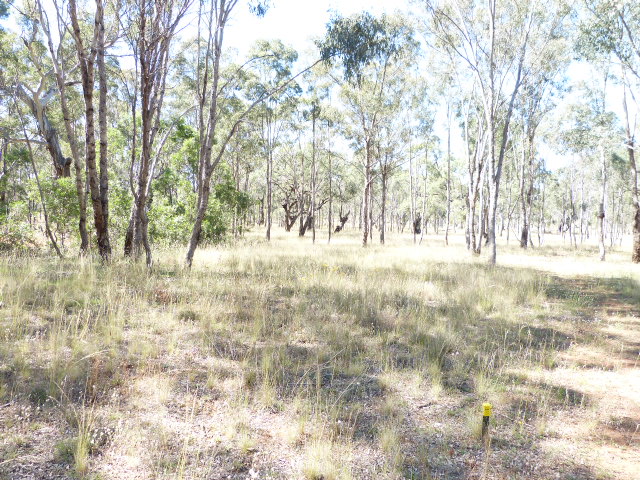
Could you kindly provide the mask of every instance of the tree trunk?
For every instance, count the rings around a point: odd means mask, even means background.
[[[447,136],[447,166],[446,189],[446,200],[447,204],[446,209],[446,217],[445,240],[445,245],[449,246],[448,245],[448,240],[450,224],[451,206],[451,120],[452,122],[450,107],[449,103],[447,103],[447,117],[448,121]]]
[[[207,210],[210,191],[210,175],[207,175],[207,172],[203,172],[203,177],[201,182],[199,182],[197,208],[193,227],[188,246],[186,261],[188,267],[191,267],[194,255],[199,242],[202,228],[202,224]]]
[[[109,220],[108,189],[108,150],[107,107],[107,91],[108,87],[106,75],[105,56],[105,33],[103,5],[102,0],[97,0],[96,4],[101,13],[96,13],[96,28],[98,29],[97,58],[99,82],[99,105],[98,110],[99,132],[100,151],[99,162],[99,178],[100,186],[99,190],[103,228],[100,229],[98,236],[99,249],[102,257],[108,259],[111,255],[111,248],[108,230]]]
[[[316,209],[316,183],[317,179],[316,156],[316,121],[317,113],[316,108],[315,104],[312,111],[312,167],[311,204],[310,208],[311,216],[312,241],[315,245],[316,233],[315,211]]]
[[[386,164],[381,170],[381,179],[382,183],[381,196],[381,209],[380,232],[380,243],[384,245],[385,243],[386,217],[386,202],[387,192],[388,172],[388,168]]]
[[[102,50],[102,58],[104,54],[104,46],[103,7],[102,0],[96,0],[96,8],[94,32],[94,43],[88,52],[82,39],[81,31],[77,15],[77,7],[76,0],[69,0],[69,9],[72,26],[72,31],[76,46],[76,51],[80,66],[85,112],[85,155],[89,188],[94,214],[94,222],[97,238],[99,254],[105,260],[109,260],[111,252],[106,212],[103,211],[103,198],[100,189],[103,178],[106,179],[106,165],[99,178],[96,163],[96,144],[94,118],[95,109],[93,104],[96,53]],[[100,89],[100,95],[107,85],[101,82]]]
[[[372,141],[370,138],[367,138],[365,145],[365,173],[363,195],[362,217],[363,229],[362,245],[367,246],[369,237],[370,221],[370,210],[371,174]]]
[[[332,229],[332,214],[333,202],[332,179],[332,155],[329,151],[328,164],[328,174],[329,172],[328,179],[329,193],[328,216],[328,245],[331,241]]]
[[[49,50],[51,57],[60,99],[63,121],[74,164],[76,193],[78,199],[79,211],[78,227],[81,242],[79,251],[83,254],[87,252],[89,247],[89,239],[86,224],[86,199],[83,180],[84,171],[73,127],[67,99],[66,84],[66,73],[62,63],[60,62],[53,44],[49,23],[45,19],[40,2],[37,5],[41,24],[47,40]],[[60,17],[57,21],[60,29]]]
[[[272,153],[270,145],[267,158],[267,163],[266,180],[267,184],[266,201],[266,238],[269,242],[271,238],[272,216],[272,185],[273,177],[272,179],[273,160]]]
[[[411,138],[411,133],[410,131],[409,144],[409,164],[410,186],[410,211],[412,230],[413,238],[413,242],[415,246],[417,238],[417,233],[415,228],[416,218],[416,208],[415,187],[415,183],[413,162]]]
[[[428,170],[428,149],[425,148],[425,170],[423,186],[423,194],[422,211],[421,216],[422,226],[420,232],[420,237],[419,244],[421,244],[426,231],[427,223],[426,211],[427,207],[427,192]]]
[[[38,132],[45,142],[47,150],[52,158],[54,170],[54,176],[58,178],[70,176],[70,172],[71,158],[64,157],[60,144],[57,130],[52,125],[45,111],[45,107],[37,96],[33,98],[26,92],[22,84],[18,83],[16,87],[17,96],[29,107],[36,122]]]
[[[603,144],[600,145],[601,169],[601,196],[598,215],[599,230],[599,255],[600,261],[604,261],[606,255],[604,222],[605,214],[606,186],[607,179],[606,164],[606,159]]]

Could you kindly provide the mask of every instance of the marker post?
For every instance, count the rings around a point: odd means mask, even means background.
[[[492,414],[492,404],[488,403],[483,403],[483,410],[482,433],[482,438],[485,444],[488,444],[489,432],[490,418]]]
[[[492,413],[492,404],[488,403],[483,403],[483,409],[482,432],[482,438],[484,446],[484,470],[482,478],[487,478],[489,469],[489,462],[491,442],[489,432],[490,420]]]

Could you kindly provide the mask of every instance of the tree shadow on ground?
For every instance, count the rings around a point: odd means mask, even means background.
[[[204,344],[207,355],[239,364],[244,374],[244,389],[254,393],[266,385],[274,389],[277,398],[285,405],[300,394],[317,402],[314,408],[327,415],[328,428],[336,436],[375,447],[382,442],[380,425],[389,420],[379,404],[392,393],[381,377],[385,370],[414,373],[427,382],[432,381],[432,372],[438,372],[443,376],[444,398],[457,400],[448,414],[444,410],[426,418],[419,418],[414,405],[398,405],[403,456],[398,469],[405,478],[445,478],[454,480],[480,478],[483,464],[483,445],[466,427],[444,432],[430,427],[435,423],[450,423],[455,427],[464,426],[468,415],[475,415],[483,399],[475,380],[490,365],[491,376],[500,369],[500,361],[486,362],[499,348],[507,359],[519,358],[523,351],[556,353],[567,349],[575,342],[584,342],[588,339],[579,332],[568,334],[552,327],[536,325],[533,317],[516,321],[495,317],[490,318],[473,302],[460,301],[446,305],[439,305],[399,290],[372,295],[366,288],[346,291],[339,286],[313,285],[294,288],[296,275],[303,271],[296,263],[286,267],[290,273],[289,285],[272,285],[273,291],[266,295],[244,290],[230,295],[229,330],[192,333],[192,340]],[[543,392],[549,402],[559,408],[580,409],[593,404],[593,399],[576,389],[524,379],[502,378],[507,384],[520,383],[525,391],[500,408],[506,416],[496,428],[491,459],[491,472],[514,477],[577,479],[587,480],[601,478],[592,470],[567,459],[560,462],[543,450],[532,421],[545,414],[538,400]],[[638,282],[625,278],[593,279],[552,277],[543,289],[546,299],[576,311],[585,322],[600,311],[633,314],[640,311]],[[461,286],[465,278],[455,267],[441,268],[436,263],[424,280],[449,288]],[[296,315],[301,315],[303,327],[313,332],[308,344],[293,343],[288,335]],[[257,313],[264,323],[256,340],[241,336],[233,329],[253,322]],[[267,271],[218,275],[241,281],[270,278],[268,269],[279,265],[271,264],[260,267]],[[377,268],[375,275],[378,279],[398,274],[398,267]],[[48,381],[48,371],[33,369],[33,385]],[[78,384],[82,386],[91,375],[91,358],[87,360]],[[623,419],[617,428],[629,433],[635,419]],[[493,270],[488,267],[464,265],[491,277]],[[358,269],[338,267],[342,275],[357,275]],[[236,466],[225,464],[224,469],[234,476]],[[16,382],[14,373],[6,373],[6,381]],[[498,272],[514,272],[518,269],[499,267]],[[636,342],[620,355],[631,355]],[[448,325],[449,331],[438,330],[439,323]],[[524,422],[519,430],[513,430],[518,421]],[[414,274],[408,270],[401,274],[410,277]],[[197,381],[206,382],[208,378],[204,375]],[[543,358],[534,357],[538,366]]]
[[[607,314],[640,316],[640,284],[635,279],[622,277],[604,278],[580,277],[569,277],[551,276],[545,292],[546,296],[551,300],[561,302],[586,317],[591,316],[596,312],[600,311]]]

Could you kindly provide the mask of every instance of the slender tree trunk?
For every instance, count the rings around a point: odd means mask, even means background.
[[[421,244],[425,233],[427,228],[426,214],[427,206],[427,192],[428,170],[428,149],[425,149],[425,172],[423,180],[423,193],[422,212],[421,216],[422,222],[422,226],[420,236],[419,244]]]
[[[526,167],[527,163],[526,154],[526,146],[523,144],[522,153],[522,159],[520,171],[520,200],[522,224],[520,240],[520,248],[527,249],[528,245],[528,225],[526,189],[527,168]],[[521,139],[526,142],[525,134]]]
[[[72,120],[68,104],[66,86],[66,74],[63,65],[60,61],[53,43],[49,22],[45,18],[41,4],[38,0],[37,5],[41,24],[46,37],[49,50],[51,57],[60,99],[61,108],[65,130],[71,153],[74,166],[76,193],[78,199],[79,211],[78,227],[80,238],[80,250],[81,254],[87,253],[89,246],[89,238],[86,224],[87,206],[83,178],[85,174],[76,139],[72,124]],[[57,22],[60,30],[60,19],[58,18]]]
[[[384,245],[385,243],[386,217],[386,202],[387,192],[388,172],[388,168],[386,164],[381,170],[381,179],[382,183],[381,187],[381,209],[380,232],[380,243]]]
[[[332,224],[333,193],[332,186],[332,155],[329,151],[328,162],[328,185],[329,191],[328,214],[328,244],[330,243],[331,239],[333,225]]]
[[[632,229],[633,235],[632,258],[632,263],[640,263],[640,198],[638,190],[638,173],[635,155],[635,143],[634,134],[631,130],[628,109],[626,93],[627,89],[627,81],[625,72],[623,70],[623,76],[624,80],[623,85],[623,104],[625,116],[626,145],[630,168],[630,180],[634,214],[633,217],[633,225]]]
[[[601,169],[601,196],[598,215],[599,231],[599,257],[601,261],[605,260],[606,253],[605,240],[605,227],[604,223],[605,215],[606,185],[607,180],[606,163],[606,159],[603,144],[600,145]]]
[[[99,192],[103,221],[103,227],[100,232],[98,238],[101,254],[105,258],[110,258],[111,254],[111,247],[108,229],[109,223],[109,212],[108,161],[107,96],[108,83],[107,85],[105,59],[105,33],[103,5],[102,0],[97,0],[96,4],[101,11],[100,14],[96,13],[96,27],[98,31],[97,56],[99,83],[99,106],[98,110],[99,132],[100,151],[99,160],[99,179],[100,185]]]
[[[413,240],[414,245],[416,244],[417,236],[416,227],[415,229],[416,221],[416,211],[415,184],[414,171],[412,150],[412,146],[411,142],[412,136],[410,131],[409,142],[409,163],[410,185],[410,213],[412,230]]]
[[[317,116],[316,105],[312,112],[312,179],[311,206],[310,210],[311,214],[312,238],[312,243],[315,244],[316,236],[316,217],[315,219],[316,211],[316,186],[317,178],[316,155],[316,118]]]
[[[269,242],[271,238],[272,216],[272,180],[273,158],[271,148],[269,148],[267,160],[267,174],[266,179],[267,183],[266,204],[266,238]]]
[[[370,203],[371,181],[371,172],[372,140],[367,137],[365,147],[365,173],[363,195],[362,217],[363,231],[363,238],[362,245],[367,246],[369,237],[370,219]]]
[[[447,104],[447,117],[448,121],[447,130],[447,166],[446,189],[446,200],[447,204],[446,211],[445,244],[448,246],[449,229],[450,227],[451,205],[451,120],[452,122],[449,102]]]
[[[202,225],[207,209],[210,192],[210,180],[211,176],[206,174],[208,172],[203,172],[202,180],[199,184],[198,193],[197,209],[191,236],[189,241],[187,253],[187,266],[191,267],[194,254],[200,239],[200,234],[202,230]]]

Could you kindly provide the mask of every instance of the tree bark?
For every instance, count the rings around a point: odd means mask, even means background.
[[[381,181],[382,185],[381,192],[381,204],[380,237],[380,243],[384,245],[385,243],[386,217],[387,184],[388,180],[388,164],[385,164],[381,169]]]
[[[370,202],[371,182],[372,178],[371,177],[372,149],[372,140],[368,137],[365,142],[365,170],[363,196],[362,216],[363,228],[362,246],[366,247],[368,243],[370,224],[370,209],[371,207]]]
[[[41,203],[45,225],[45,230],[47,237],[48,237],[53,248],[59,258],[64,258],[57,244],[57,242],[50,228],[47,209],[43,191],[42,190],[37,169],[35,164],[33,150],[26,129],[24,120],[20,114],[20,117],[22,129],[23,130],[29,153],[30,162],[32,166]]]
[[[604,261],[606,256],[605,237],[605,227],[604,223],[605,215],[606,185],[607,180],[606,159],[603,144],[600,145],[601,169],[601,196],[598,215],[599,233],[599,255],[600,261]]]
[[[269,242],[271,238],[272,216],[272,185],[273,177],[272,179],[273,159],[271,149],[269,149],[267,160],[266,180],[267,184],[266,201],[266,238]]]
[[[635,154],[635,141],[634,134],[631,129],[630,125],[626,93],[628,87],[626,73],[623,69],[623,105],[625,116],[626,147],[629,161],[630,171],[630,179],[633,207],[633,216],[632,229],[633,235],[632,258],[632,263],[640,263],[640,198],[638,188],[638,172]]]
[[[98,243],[100,247],[101,255],[105,258],[109,258],[111,254],[111,248],[108,230],[109,220],[109,215],[108,194],[109,190],[108,183],[108,145],[107,112],[107,91],[108,87],[106,75],[105,56],[105,47],[104,5],[101,0],[96,0],[96,5],[98,10],[96,13],[96,25],[95,27],[98,31],[97,54],[97,58],[99,82],[99,104],[98,111],[99,133],[100,150],[99,161],[99,192],[102,215],[103,226],[98,235]]]
[[[447,166],[446,189],[446,200],[447,204],[446,209],[446,217],[445,240],[445,245],[448,246],[448,241],[450,224],[451,206],[451,120],[452,122],[449,102],[447,104],[447,118],[448,122],[447,129]]]
[[[96,231],[99,254],[105,260],[109,260],[111,253],[106,212],[103,211],[103,199],[101,195],[101,185],[102,175],[99,179],[96,163],[96,144],[94,118],[94,98],[95,62],[98,49],[104,51],[104,29],[100,35],[104,11],[102,0],[96,0],[96,9],[93,41],[88,52],[84,44],[77,15],[77,0],[69,0],[69,9],[72,26],[72,32],[74,39],[81,73],[83,94],[85,109],[85,160],[87,168],[87,177],[94,214],[94,223]],[[106,179],[106,167],[104,174]],[[106,88],[105,84],[101,89]]]
[[[312,166],[311,205],[310,209],[311,215],[312,241],[315,245],[316,235],[316,223],[315,219],[316,201],[316,183],[317,179],[316,156],[316,131],[317,107],[315,104],[312,109]]]
[[[32,98],[25,90],[23,85],[19,83],[16,86],[16,94],[29,108],[36,121],[38,132],[45,142],[48,151],[53,161],[54,172],[55,178],[70,177],[70,171],[71,159],[64,156],[60,145],[58,133],[51,123],[45,111],[45,107],[37,96]]]

